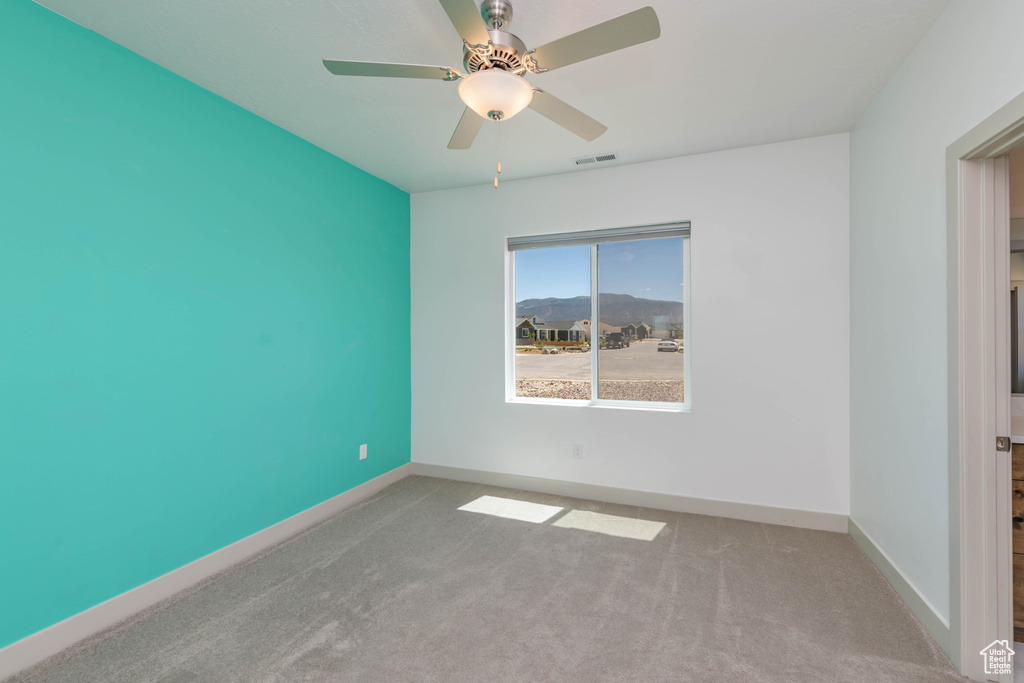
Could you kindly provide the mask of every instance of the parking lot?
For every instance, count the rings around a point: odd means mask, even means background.
[[[683,377],[683,353],[657,352],[657,339],[632,343],[628,348],[614,349],[603,349],[592,352],[581,353],[561,352],[557,354],[516,354],[516,379],[521,380],[589,380],[591,376],[591,353],[597,353],[601,380],[670,380],[681,381]]]

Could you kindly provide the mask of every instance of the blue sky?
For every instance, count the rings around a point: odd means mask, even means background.
[[[682,237],[601,244],[598,250],[600,291],[605,293],[626,294],[641,298],[676,301],[683,301],[683,276]],[[546,249],[528,249],[515,251],[516,301],[534,298],[567,298],[590,295],[590,245]]]

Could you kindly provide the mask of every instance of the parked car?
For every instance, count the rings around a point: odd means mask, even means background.
[[[676,352],[679,350],[679,344],[677,341],[668,339],[658,341],[657,351],[659,352],[663,351]]]
[[[620,332],[614,332],[606,334],[605,338],[605,348],[618,348],[629,347],[630,341],[628,336]]]

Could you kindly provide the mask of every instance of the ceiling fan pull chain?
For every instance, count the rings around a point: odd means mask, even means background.
[[[497,119],[495,122],[495,154],[497,175],[501,175],[500,149],[500,123]],[[496,174],[494,178],[494,188],[498,189],[498,178]]]

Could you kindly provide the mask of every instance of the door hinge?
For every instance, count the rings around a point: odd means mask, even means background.
[[[1011,443],[1010,437],[1000,436],[996,438],[996,447],[997,451],[1002,452],[1009,452],[1011,447],[1010,445]]]

